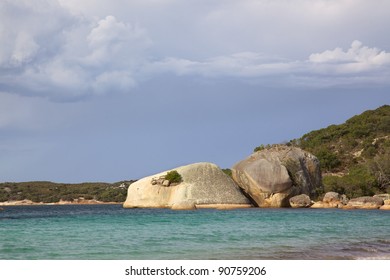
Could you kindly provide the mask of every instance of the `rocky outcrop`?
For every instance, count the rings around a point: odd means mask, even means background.
[[[324,195],[323,200],[323,202],[327,203],[340,202],[340,194],[336,192],[328,192]]]
[[[316,191],[322,187],[321,180],[321,173],[318,159],[311,154],[295,147],[289,147],[285,145],[276,145],[271,148],[267,148],[253,154],[247,158],[235,164],[232,168],[232,175],[234,180],[253,200],[259,207],[290,207],[289,199],[296,195],[305,194],[315,199]]]
[[[384,200],[384,205],[383,205],[379,208],[382,210],[390,210],[390,199],[386,199],[388,200]]]
[[[314,208],[343,208],[348,202],[348,198],[344,195],[340,195],[339,193],[335,192],[327,192],[324,196],[322,201],[315,202],[311,207]]]
[[[374,197],[378,197],[384,200],[385,201],[386,200],[390,200],[390,194],[386,194],[388,193],[384,194],[380,194],[374,195]]]
[[[378,197],[372,197],[367,196],[363,197],[356,198],[349,200],[349,201],[345,208],[350,209],[379,209],[384,203],[383,199]]]
[[[290,205],[293,208],[306,208],[311,206],[312,202],[309,196],[305,194],[301,194],[293,197],[289,199]]]
[[[181,175],[182,181],[176,185],[169,184],[169,186],[162,180],[160,185],[156,180],[161,179],[171,170],[165,171],[139,180],[129,186],[127,198],[122,207],[129,208],[145,207],[150,208],[170,208],[180,210],[189,209],[195,209],[203,206],[216,208],[231,207],[248,207],[252,204],[245,196],[231,178],[227,175],[217,166],[211,163],[197,163],[179,167],[174,169]]]

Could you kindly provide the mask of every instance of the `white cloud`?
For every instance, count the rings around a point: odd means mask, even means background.
[[[223,1],[207,1],[201,4],[197,1],[128,1],[88,0],[83,1],[63,0],[12,1],[5,0],[0,3],[0,39],[3,44],[0,50],[0,90],[34,96],[44,96],[54,99],[76,100],[94,94],[111,94],[117,92],[129,92],[141,81],[162,73],[172,73],[176,75],[196,75],[209,78],[224,77],[259,79],[263,82],[273,83],[275,78],[291,81],[295,79],[297,84],[320,80],[325,81],[329,76],[346,75],[333,78],[332,83],[338,80],[345,82],[351,78],[374,82],[386,83],[384,78],[389,72],[389,53],[378,48],[366,46],[355,40],[348,50],[341,48],[355,39],[359,39],[372,46],[387,46],[389,42],[387,37],[375,32],[390,23],[389,18],[385,12],[390,8],[390,2],[379,0],[375,6],[363,0],[298,0],[293,3],[285,0],[265,1],[261,0]]]
[[[50,53],[56,50],[60,44],[61,30],[70,24],[69,17],[66,12],[53,1],[48,6],[48,2],[40,0],[34,1],[22,1],[20,0],[14,1],[5,0],[0,3],[0,39],[2,43],[0,50],[0,68],[4,68],[8,67],[12,68],[22,66]]]
[[[263,83],[267,83],[272,86],[316,86],[321,87],[325,86],[367,84],[384,84],[388,85],[390,82],[388,78],[390,74],[390,53],[378,49],[365,46],[359,41],[355,40],[352,43],[350,48],[346,51],[339,47],[335,49],[309,55],[307,60],[291,60],[267,56],[263,54],[248,52],[240,53],[201,60],[194,60],[175,58],[169,58],[159,61],[157,61],[150,65],[148,70],[154,73],[159,72],[169,72],[179,75],[198,75],[208,77],[222,77],[245,78],[253,80],[259,79]],[[275,79],[279,80],[275,85]]]
[[[152,43],[146,34],[146,31],[138,26],[133,26],[128,23],[119,22],[114,16],[108,16],[104,19],[100,20],[87,36],[87,40],[91,53],[86,59],[86,61],[92,64],[112,64],[114,58],[116,67],[119,63],[123,67],[128,66],[128,64],[133,64],[143,59],[142,52]]]
[[[350,48],[346,51],[341,48],[336,48],[333,50],[328,50],[321,53],[317,53],[310,55],[309,60],[315,63],[363,63],[369,65],[379,65],[377,66],[388,64],[390,63],[390,53],[385,52],[380,50],[376,48],[370,48],[366,46],[363,46],[362,42],[356,40],[352,42],[352,43]]]
[[[200,61],[176,58],[171,57],[163,60],[154,62],[150,66],[149,71],[158,72],[172,72],[178,75],[199,75],[211,77],[221,76],[240,77],[252,77],[277,74],[275,75],[279,75],[290,71],[294,63],[286,60],[258,53],[248,52],[243,52],[225,56],[220,56]]]
[[[136,76],[139,69],[144,62],[146,49],[150,46],[151,42],[145,30],[134,24],[119,21],[113,16],[109,15],[102,19],[96,19],[72,15],[55,1],[38,1],[33,4],[28,1],[5,2],[1,4],[0,21],[2,28],[0,34],[1,41],[7,42],[6,46],[0,50],[0,90],[28,95],[37,95],[46,96],[52,99],[77,99],[87,95],[109,91],[110,93],[118,91],[124,92],[128,91],[136,85]],[[15,24],[14,15],[19,15],[26,19],[26,24]]]
[[[32,61],[31,60],[36,54],[39,48],[38,44],[35,41],[30,35],[25,32],[21,32],[16,36],[14,49],[12,52],[10,60],[10,64],[13,65],[19,65],[28,62]]]

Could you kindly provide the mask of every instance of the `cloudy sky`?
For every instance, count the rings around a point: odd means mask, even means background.
[[[271,143],[279,143],[302,136],[306,132],[342,122],[354,115],[390,103],[390,1],[386,0],[185,0],[0,0],[0,181],[48,180],[62,182],[102,181],[109,182],[138,178],[188,163],[210,161],[225,169],[250,154],[256,145]]]

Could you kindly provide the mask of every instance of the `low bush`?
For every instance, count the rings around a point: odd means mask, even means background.
[[[165,177],[165,179],[169,181],[171,183],[180,183],[182,181],[182,177],[181,176],[176,170],[171,170],[173,171],[169,171]]]

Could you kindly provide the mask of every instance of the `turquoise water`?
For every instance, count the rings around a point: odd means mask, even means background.
[[[54,206],[25,206],[3,207],[5,211],[0,211],[0,259],[39,259],[43,260],[60,259],[81,260],[88,259],[92,260],[137,259],[372,259],[390,259],[390,211],[370,210],[357,210],[349,211],[334,209],[246,209],[223,211],[216,210],[176,211],[165,209],[124,209],[119,205],[56,205]]]

